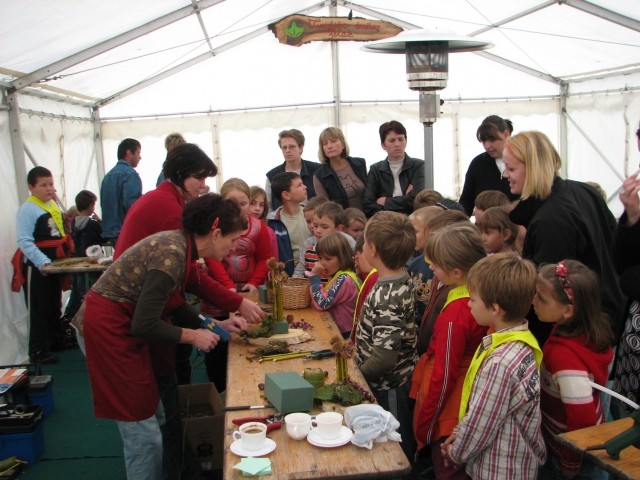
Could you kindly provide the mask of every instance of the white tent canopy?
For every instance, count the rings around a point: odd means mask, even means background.
[[[493,43],[494,47],[482,52],[450,54],[448,87],[439,93],[444,103],[434,129],[434,187],[447,196],[458,197],[469,161],[482,150],[474,134],[483,117],[494,113],[512,120],[516,131],[535,129],[545,132],[557,146],[565,162],[563,174],[571,179],[598,181],[611,198],[610,206],[616,214],[621,211],[614,194],[625,174],[636,169],[638,157],[634,135],[640,116],[640,3],[615,1],[471,0],[366,0],[362,2],[296,0],[201,0],[77,1],[71,0],[14,2],[0,1],[4,24],[0,36],[0,171],[5,200],[0,207],[4,227],[0,236],[0,365],[26,359],[27,317],[22,296],[10,292],[11,268],[9,262],[15,248],[15,213],[26,196],[26,172],[37,163],[51,169],[62,201],[70,207],[77,192],[86,188],[98,194],[101,176],[116,163],[116,147],[127,136],[142,141],[142,161],[138,169],[146,192],[154,187],[164,156],[163,138],[172,131],[182,132],[187,140],[198,144],[217,162],[221,173],[211,187],[234,175],[262,186],[265,172],[283,160],[277,146],[277,132],[287,128],[300,128],[308,138],[303,158],[317,160],[317,136],[324,127],[337,124],[344,130],[354,155],[364,156],[369,164],[384,158],[376,128],[390,118],[403,122],[408,130],[408,154],[423,157],[423,126],[418,120],[418,93],[407,89],[404,55],[382,55],[362,51],[360,42],[318,42],[295,47],[280,44],[267,26],[289,14],[348,17],[386,20],[406,29],[422,28],[451,31]]]

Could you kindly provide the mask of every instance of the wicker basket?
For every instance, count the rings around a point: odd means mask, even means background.
[[[310,281],[305,278],[288,278],[283,287],[283,306],[285,310],[303,309],[309,307],[310,303]],[[270,289],[267,289],[269,302],[273,302],[273,295]]]

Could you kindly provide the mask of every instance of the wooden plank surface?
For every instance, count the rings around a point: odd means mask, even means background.
[[[104,272],[110,265],[101,265],[97,263],[89,263],[87,257],[73,257],[71,258],[54,260],[50,265],[46,267],[43,271],[49,274],[83,273],[90,272]]]
[[[357,447],[350,443],[336,448],[322,448],[310,445],[306,440],[293,440],[289,438],[284,424],[281,429],[270,432],[268,437],[276,442],[276,450],[267,456],[272,461],[272,474],[260,478],[274,479],[332,478],[336,479],[375,478],[396,478],[410,471],[410,465],[397,442],[375,443],[371,450]],[[245,355],[256,347],[247,345],[234,335],[229,348],[226,406],[247,405],[261,405],[267,402],[257,384],[264,383],[265,373],[272,372],[293,371],[302,374],[305,367],[321,368],[329,372],[328,383],[335,381],[335,360],[331,358],[321,360],[293,359],[275,362],[248,361]],[[340,333],[328,314],[309,309],[287,311],[293,315],[295,321],[304,320],[315,327],[308,331],[314,337],[311,341],[292,346],[290,350],[318,350],[330,348],[330,339]],[[242,460],[230,451],[229,447],[233,441],[232,434],[238,427],[231,422],[234,418],[271,415],[277,412],[274,408],[227,412],[225,416],[225,446],[224,479],[243,479],[242,471],[232,468]],[[351,378],[363,386],[368,386],[352,359],[348,367]],[[343,411],[344,407],[331,403],[325,403],[323,410]]]
[[[604,449],[587,451],[587,447],[603,444],[608,440],[630,428],[633,424],[633,420],[629,418],[614,421],[562,434],[557,437],[561,443],[575,451],[584,455],[603,468],[616,475],[616,478],[625,479],[640,479],[640,450],[632,446],[628,447],[620,452],[620,460],[616,460],[610,457]]]

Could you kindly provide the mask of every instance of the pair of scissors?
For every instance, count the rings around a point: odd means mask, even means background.
[[[278,414],[267,416],[246,417],[233,419],[232,423],[236,425],[241,425],[250,422],[258,422],[263,423],[267,425],[267,432],[281,428],[282,424],[282,415]]]

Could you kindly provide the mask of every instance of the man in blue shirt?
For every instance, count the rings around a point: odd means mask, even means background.
[[[125,138],[118,147],[118,162],[105,176],[102,182],[100,191],[102,215],[103,220],[102,225],[103,230],[102,236],[106,241],[110,241],[115,247],[126,213],[132,205],[142,194],[142,183],[139,175],[135,170],[141,158],[141,143],[133,138]]]

